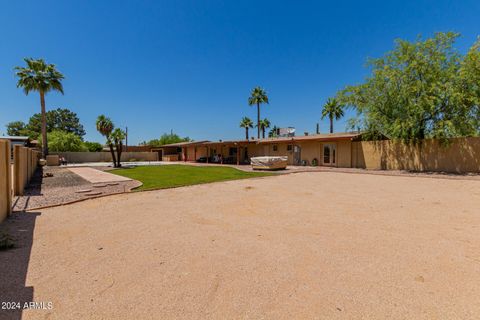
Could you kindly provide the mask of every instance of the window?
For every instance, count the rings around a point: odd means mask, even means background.
[[[235,156],[237,153],[237,148],[233,147],[230,147],[229,150],[229,156]]]
[[[293,146],[291,145],[287,145],[287,151],[290,151],[291,152],[293,148]]]
[[[275,144],[273,146],[273,151],[278,151],[278,146],[279,145]]]

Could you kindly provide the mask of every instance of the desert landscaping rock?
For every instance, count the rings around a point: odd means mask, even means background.
[[[102,194],[104,192],[94,191],[96,192],[91,192],[83,194],[86,196],[94,196]]]
[[[93,190],[91,189],[83,189],[75,191],[77,193],[85,193],[90,192]]]
[[[84,195],[94,189],[94,185],[66,168],[58,167],[44,167],[42,173],[42,169],[37,171],[28,187],[26,188],[23,196],[16,196],[13,200],[13,211],[31,210],[38,208],[65,204],[89,198]],[[107,195],[128,192],[142,184],[136,180],[120,181],[115,185],[107,185],[105,183],[101,189],[100,195]],[[53,177],[43,178],[44,173],[52,173]],[[95,197],[100,194],[95,193]]]

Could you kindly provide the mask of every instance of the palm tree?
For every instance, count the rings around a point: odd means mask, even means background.
[[[260,125],[262,133],[262,138],[265,139],[265,129],[270,127],[270,121],[266,118],[260,121]]]
[[[114,129],[114,125],[110,118],[109,118],[104,115],[99,115],[96,121],[96,128],[99,133],[106,138],[111,154],[113,163],[115,168],[117,165],[117,163],[113,146],[113,140],[111,136]]]
[[[126,137],[126,132],[119,128],[115,128],[111,134],[111,139],[113,142],[115,146],[115,148],[117,152],[117,162],[116,167],[121,167],[121,156],[123,149],[123,141]]]
[[[63,94],[63,87],[61,82],[65,77],[57,70],[55,65],[46,63],[43,59],[39,59],[25,58],[24,60],[27,65],[26,67],[15,67],[16,75],[18,77],[17,88],[23,88],[25,94],[27,95],[32,91],[36,91],[40,93],[41,113],[41,127],[43,155],[45,157],[48,153],[47,129],[46,116],[45,95],[51,91],[57,91]]]
[[[336,98],[329,98],[326,103],[323,107],[322,112],[322,120],[323,118],[328,117],[330,121],[330,133],[333,133],[333,119],[338,120],[345,115],[343,110],[344,106],[340,104],[339,103]]]
[[[250,139],[249,138],[249,128],[253,128],[253,123],[251,119],[247,117],[243,117],[240,123],[240,127],[243,128],[245,128],[246,132],[246,140]]]
[[[258,86],[251,90],[251,95],[248,100],[248,103],[250,106],[255,105],[257,106],[257,138],[260,139],[260,129],[261,131],[260,122],[260,106],[263,102],[264,103],[268,104],[269,102],[268,97],[266,91],[262,88]]]

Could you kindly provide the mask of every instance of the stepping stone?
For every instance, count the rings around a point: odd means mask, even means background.
[[[75,191],[77,193],[85,193],[90,192],[93,190],[91,189],[83,189]]]
[[[93,196],[102,194],[102,192],[89,192],[91,193],[86,193],[83,195],[88,196]]]
[[[96,184],[98,185],[93,185],[94,188],[102,188],[108,186],[105,184]]]

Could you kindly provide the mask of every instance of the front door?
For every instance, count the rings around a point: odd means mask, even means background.
[[[336,144],[324,144],[323,147],[323,165],[326,166],[336,166]]]

